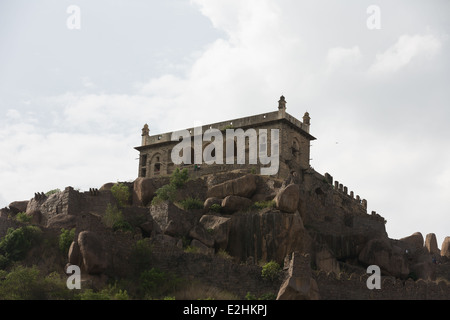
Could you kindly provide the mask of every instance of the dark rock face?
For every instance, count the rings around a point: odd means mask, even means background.
[[[291,214],[270,210],[264,210],[261,212],[249,212],[233,215],[230,221],[230,227],[227,250],[232,256],[238,257],[241,261],[245,261],[249,257],[253,257],[254,261],[268,261],[273,260],[282,262],[287,254],[294,251],[309,252],[311,244],[311,239],[303,226],[301,218],[298,213]]]
[[[102,239],[93,232],[89,231],[81,231],[78,236],[78,244],[83,266],[87,273],[92,274],[99,274],[106,270],[107,266],[107,261],[102,240]]]

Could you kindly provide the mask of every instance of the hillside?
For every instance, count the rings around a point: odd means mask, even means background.
[[[172,177],[139,178],[132,182],[110,183],[82,192],[69,187],[46,194],[39,192],[30,200],[12,202],[9,206],[0,210],[0,275],[0,299],[13,299],[18,297],[46,299],[161,299],[167,297],[178,299],[397,299],[450,299],[450,259],[449,236],[438,250],[435,236],[417,233],[401,239],[388,239],[384,218],[374,212],[367,214],[367,203],[330,178],[309,169],[298,175],[293,173],[283,181],[243,170],[211,175],[203,175],[176,170]],[[34,275],[35,281],[43,281],[15,295],[7,292],[13,278],[28,274]],[[70,264],[81,267],[81,290],[66,289],[66,269]],[[366,281],[369,276],[366,270],[369,265],[378,265],[381,271],[381,289],[367,289]]]

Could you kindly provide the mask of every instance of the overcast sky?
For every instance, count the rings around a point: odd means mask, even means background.
[[[425,235],[432,232],[437,235],[439,248],[445,236],[450,236],[450,45],[450,1],[399,0],[395,1],[335,0],[304,1],[294,0],[115,0],[1,0],[0,5],[0,208],[13,201],[31,199],[35,193],[68,186],[85,190],[108,182],[133,181],[137,176],[138,152],[132,148],[140,144],[142,126],[148,122],[151,135],[186,128],[200,122],[204,124],[277,110],[277,101],[282,93],[287,99],[287,112],[300,119],[307,110],[311,117],[310,133],[318,139],[311,146],[311,165],[322,174],[326,172],[368,201],[368,212],[375,211],[387,220],[386,227],[389,237],[397,239],[418,231]],[[79,16],[70,8],[71,4],[79,8]]]

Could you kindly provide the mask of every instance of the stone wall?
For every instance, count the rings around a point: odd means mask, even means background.
[[[427,281],[421,280],[413,281],[411,278],[405,281],[389,277],[381,277],[381,289],[368,289],[366,284],[369,274],[358,275],[358,274],[342,274],[338,277],[333,273],[327,273],[320,271],[318,272],[313,272],[313,277],[316,281],[318,285],[321,299],[326,300],[420,300],[450,299],[450,287],[443,281]]]
[[[152,266],[155,266],[162,270],[176,274],[181,277],[206,284],[234,294],[240,299],[244,299],[248,292],[257,297],[270,293],[276,295],[279,287],[281,283],[281,279],[272,282],[262,279],[261,274],[262,268],[255,264],[247,264],[235,263],[231,259],[227,259],[214,255],[208,255],[193,253],[185,253],[180,249],[172,245],[166,247],[160,244],[152,246]]]

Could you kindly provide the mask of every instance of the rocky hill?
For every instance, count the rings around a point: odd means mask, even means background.
[[[157,298],[194,299],[200,298],[235,299],[277,298],[282,299],[450,299],[450,237],[445,239],[439,251],[434,234],[422,236],[419,232],[399,240],[387,238],[384,218],[374,212],[368,215],[366,202],[351,194],[328,175],[323,176],[310,168],[300,175],[293,173],[284,180],[254,174],[245,170],[209,175],[178,171],[170,178],[138,178],[133,182],[109,183],[82,193],[70,187],[52,194],[36,193],[32,199],[12,202],[9,206],[0,210],[0,254],[0,291],[8,276],[20,266],[37,268],[42,275],[56,274],[65,286],[66,268],[75,264],[81,268],[82,290],[93,298],[98,294],[113,291],[131,299]],[[366,269],[370,264],[380,266],[382,278],[381,289],[368,289],[366,283],[368,276]],[[39,237],[30,238],[28,247],[19,247],[13,232],[29,230],[16,238],[25,239],[31,227],[39,231]],[[75,298],[74,294],[63,297]]]

